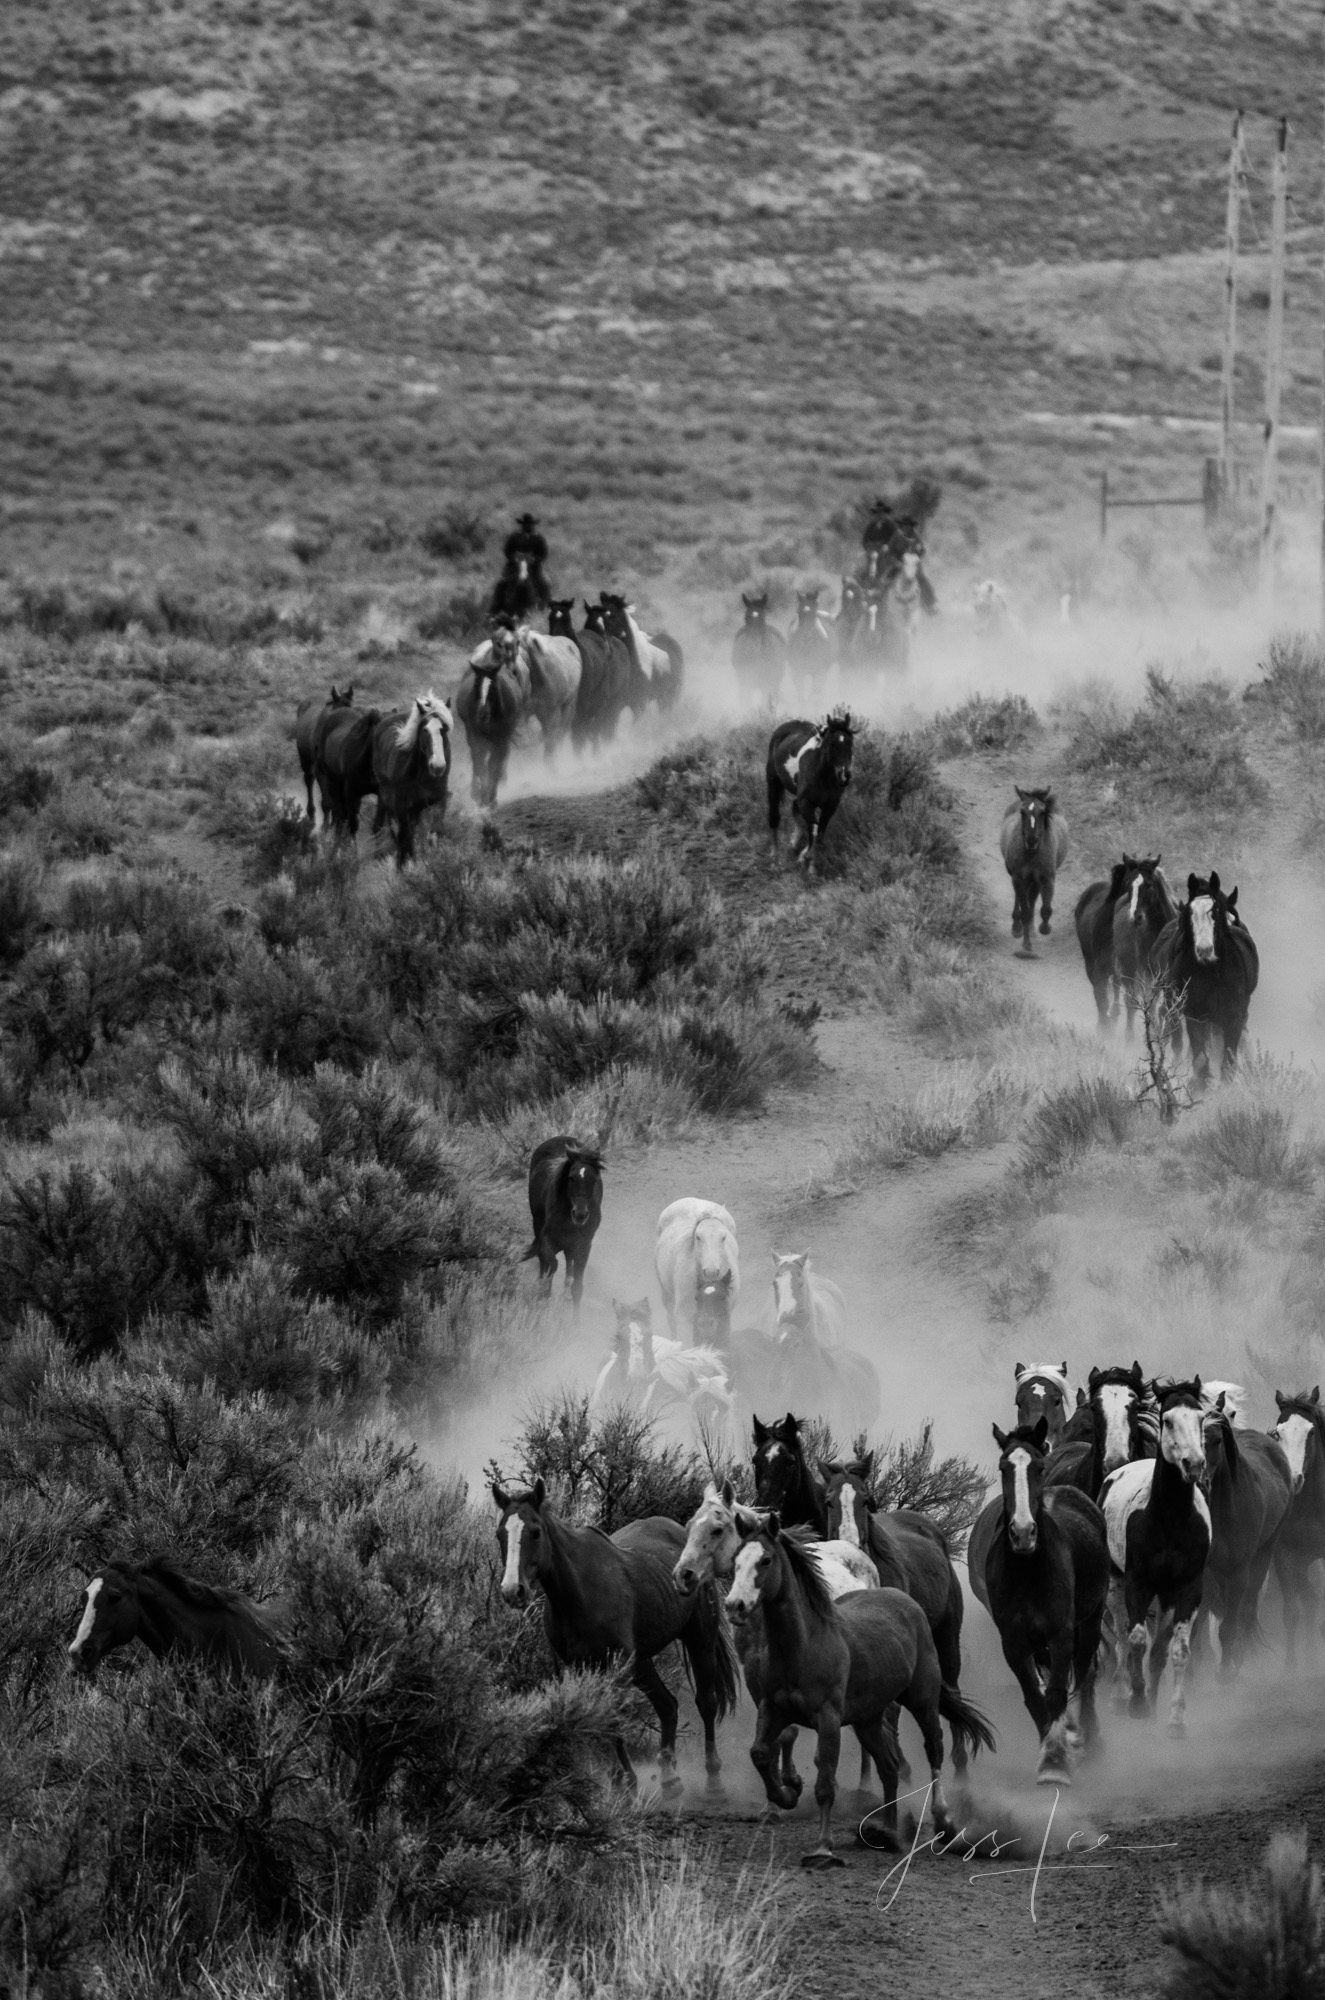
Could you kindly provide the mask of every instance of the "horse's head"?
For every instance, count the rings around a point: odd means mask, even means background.
[[[1199,964],[1212,964],[1225,955],[1230,921],[1236,921],[1237,888],[1227,895],[1222,891],[1218,873],[1213,871],[1207,880],[1191,873],[1188,878],[1188,902],[1183,907],[1190,932],[1194,956]]]
[[[1124,866],[1126,870],[1124,886],[1130,920],[1134,926],[1146,925],[1153,930],[1161,929],[1171,914],[1163,878],[1159,872],[1161,857],[1134,860],[1124,855]]]
[[[821,753],[839,787],[844,788],[850,783],[856,725],[848,710],[838,709],[826,719],[820,731]]]
[[[410,751],[422,737],[427,771],[430,777],[442,776],[450,767],[449,740],[453,725],[451,709],[430,691],[425,695],[417,696],[396,735],[397,748]]]
[[[720,1490],[713,1482],[706,1487],[702,1502],[687,1525],[687,1539],[673,1571],[673,1580],[678,1593],[688,1596],[719,1574],[730,1570],[741,1539],[735,1513],[735,1491],[730,1479],[725,1479]]]
[[[333,683],[330,688],[330,697],[328,706],[334,709],[353,706],[353,684],[348,685],[343,692],[337,690]]]
[[[1322,1427],[1325,1423],[1325,1415],[1320,1408],[1320,1390],[1318,1385],[1309,1393],[1290,1398],[1276,1389],[1275,1396],[1280,1418],[1268,1434],[1279,1442],[1287,1459],[1294,1494],[1300,1493],[1304,1486],[1308,1468],[1322,1449]]]
[[[509,1605],[521,1609],[530,1602],[538,1576],[544,1536],[543,1510],[546,1498],[545,1482],[540,1475],[531,1489],[510,1493],[494,1480],[491,1491],[500,1512],[497,1535],[503,1563],[501,1594]]]
[[[696,1276],[694,1329],[700,1343],[725,1343],[730,1335],[733,1275],[730,1270],[707,1278],[701,1269]]]
[[[813,626],[818,620],[818,603],[821,592],[819,587],[804,591],[798,590],[796,594],[797,608],[797,627],[801,628]]]
[[[1020,817],[1023,846],[1027,855],[1036,853],[1050,821],[1055,804],[1053,793],[1043,788],[1026,790],[1018,786],[1016,790],[1020,808]]]
[[[753,596],[742,593],[745,629],[760,632],[765,631],[769,597],[766,592]]]
[[[602,592],[600,596],[605,631],[610,635],[624,639],[629,638],[629,622],[626,598],[621,594]]]
[[[87,1584],[76,1631],[67,1649],[72,1668],[91,1677],[106,1653],[131,1641],[139,1632],[139,1606],[132,1572],[110,1564]]]
[[[803,1319],[809,1310],[810,1303],[808,1269],[809,1253],[779,1253],[772,1252],[774,1308],[779,1332],[785,1326]]]
[[[573,1148],[568,1151],[566,1163],[562,1171],[565,1196],[569,1205],[572,1225],[577,1228],[584,1228],[592,1218],[596,1207],[601,1204],[603,1162],[600,1154],[587,1148]]]
[[[1089,1378],[1089,1401],[1092,1409],[1098,1467],[1102,1477],[1141,1454],[1136,1448],[1138,1443],[1137,1418],[1143,1403],[1145,1387],[1139,1363],[1134,1362],[1130,1370],[1114,1366],[1104,1370],[1092,1368]]]
[[[574,599],[560,600],[552,599],[549,605],[549,634],[553,636],[574,637],[574,632],[572,618]]]
[[[1159,1405],[1159,1452],[1161,1457],[1178,1471],[1187,1484],[1208,1486],[1206,1443],[1200,1376],[1189,1382],[1157,1381],[1151,1387]]]
[[[779,1594],[781,1575],[780,1551],[781,1525],[779,1512],[775,1508],[762,1515],[745,1509],[737,1522],[739,1542],[735,1555],[733,1581],[724,1601],[729,1614],[738,1625]]]
[[[1038,1524],[1049,1446],[1048,1423],[1042,1415],[1034,1425],[1020,1424],[1008,1434],[993,1424],[993,1436],[1000,1449],[999,1471],[1007,1536],[1012,1550],[1019,1554],[1030,1554],[1037,1548]]]
[[[585,629],[604,637],[606,633],[605,617],[606,609],[602,602],[595,604],[586,599],[584,601],[585,621]]]
[[[872,1492],[875,1453],[871,1450],[864,1458],[848,1462],[818,1461],[818,1472],[824,1482],[828,1538],[842,1540],[855,1547],[866,1548],[869,1537],[868,1517],[875,1507]]]
[[[652,1373],[653,1365],[651,1304],[647,1297],[632,1304],[625,1304],[612,1300],[616,1323],[614,1342],[617,1352],[626,1363],[629,1376],[636,1378],[646,1377]]]
[[[755,1449],[753,1463],[756,1486],[756,1503],[761,1507],[783,1507],[794,1492],[804,1468],[803,1450],[800,1439],[798,1419],[789,1412],[785,1419],[766,1426],[755,1416],[753,1422]]]
[[[1046,1421],[1051,1442],[1058,1443],[1068,1417],[1070,1392],[1067,1363],[1017,1364],[1014,1371],[1015,1403],[1019,1427],[1033,1426],[1042,1416]]]

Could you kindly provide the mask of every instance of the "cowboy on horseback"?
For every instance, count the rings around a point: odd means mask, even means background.
[[[918,521],[911,515],[899,516],[885,499],[876,497],[862,535],[864,558],[860,573],[861,582],[879,584],[891,591],[903,574],[908,555],[917,558],[912,570],[922,609],[931,616],[937,609],[936,593],[923,570],[924,545]]]
[[[550,587],[545,573],[548,551],[546,540],[538,530],[537,520],[531,513],[525,513],[518,518],[517,526],[506,539],[503,549],[505,568],[494,593],[493,614],[509,609],[510,585],[527,578],[534,601],[545,608],[550,602]]]

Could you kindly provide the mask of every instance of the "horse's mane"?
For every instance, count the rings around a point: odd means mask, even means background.
[[[1000,1458],[1006,1455],[1008,1449],[1015,1447],[1024,1447],[1045,1458],[1049,1456],[1048,1439],[1040,1443],[1037,1434],[1042,1417],[1033,1425],[1019,1425],[1006,1434],[1007,1442],[1000,1454]]]
[[[571,1162],[580,1162],[588,1165],[600,1174],[604,1169],[604,1157],[598,1149],[587,1145],[569,1144],[566,1150],[566,1157],[562,1170],[563,1177]]]
[[[777,1545],[782,1548],[793,1575],[799,1584],[810,1609],[822,1618],[832,1614],[833,1599],[820,1571],[808,1551],[815,1537],[808,1533],[803,1536],[794,1530],[788,1530],[779,1534]]]
[[[189,1606],[200,1611],[228,1613],[251,1612],[254,1608],[243,1594],[223,1586],[213,1586],[185,1574],[170,1556],[156,1553],[139,1566],[138,1573],[160,1584]]]
[[[413,749],[425,720],[437,720],[448,733],[452,726],[450,709],[429,690],[426,695],[418,695],[411,704],[408,712],[396,735],[396,747],[404,752]]]
[[[1221,1439],[1230,1479],[1237,1480],[1241,1453],[1237,1442],[1235,1428],[1227,1414],[1222,1411],[1208,1410],[1203,1413],[1202,1427],[1204,1436],[1217,1431]]]

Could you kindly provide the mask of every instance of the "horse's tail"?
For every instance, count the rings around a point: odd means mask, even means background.
[[[992,1726],[983,1710],[962,1695],[956,1687],[942,1682],[939,1697],[939,1714],[948,1722],[952,1730],[955,1747],[959,1745],[973,1756],[983,1747],[992,1751],[996,1748],[996,1739]]]
[[[519,1261],[522,1263],[540,1256],[539,1244],[536,1238],[522,1255]]]
[[[739,1701],[742,1671],[724,1604],[716,1584],[711,1581],[700,1588],[705,1620],[712,1628],[713,1679],[717,1703],[716,1714],[718,1721],[735,1712]]]

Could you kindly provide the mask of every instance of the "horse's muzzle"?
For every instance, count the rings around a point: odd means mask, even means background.
[[[523,1609],[529,1604],[529,1593],[524,1583],[520,1582],[509,1586],[504,1580],[501,1586],[501,1593],[505,1602],[513,1608]]]
[[[1304,1474],[1300,1472],[1293,1475],[1293,1491],[1295,1495],[1300,1493],[1303,1489],[1304,1485]]]
[[[1194,951],[1196,962],[1203,965],[1209,965],[1216,962],[1216,952],[1213,946],[1207,947],[1197,946]]]
[[[697,1587],[697,1578],[691,1565],[678,1563],[673,1570],[674,1587],[679,1595],[686,1596],[693,1594]]]
[[[843,767],[838,767],[835,771],[835,777],[838,784],[844,789],[850,782],[850,771]]]
[[[590,1220],[590,1204],[586,1201],[572,1202],[570,1214],[572,1225],[577,1228],[584,1228]]]
[[[1020,1528],[1010,1524],[1008,1531],[1010,1544],[1017,1554],[1029,1554],[1035,1552],[1038,1541],[1038,1533],[1036,1525],[1032,1522],[1028,1527]]]

